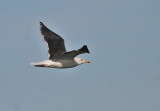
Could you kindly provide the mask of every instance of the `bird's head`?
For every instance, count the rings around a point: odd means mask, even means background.
[[[77,57],[73,59],[77,62],[77,64],[90,63],[90,61],[86,60],[85,60],[81,58],[80,58]]]

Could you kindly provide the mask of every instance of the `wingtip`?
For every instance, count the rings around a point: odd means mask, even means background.
[[[86,47],[86,52],[89,53],[90,53],[89,49],[88,49],[87,45],[84,45],[85,49]]]
[[[43,22],[40,21],[40,23],[39,21],[40,25],[44,25]]]
[[[88,49],[87,45],[83,45],[83,47],[79,50],[82,51],[83,51],[87,53],[90,53]]]

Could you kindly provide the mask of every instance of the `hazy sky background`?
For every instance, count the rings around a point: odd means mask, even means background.
[[[33,0],[1,0],[0,3],[0,111],[160,111],[160,27],[160,0]],[[38,68],[32,67],[28,64],[31,62],[38,62],[47,59],[47,51],[48,49],[43,42],[40,34],[39,25],[40,20],[49,28],[64,38],[67,50],[77,49],[87,44],[91,53],[89,54],[79,55],[81,57],[92,62],[74,68],[68,69]]]

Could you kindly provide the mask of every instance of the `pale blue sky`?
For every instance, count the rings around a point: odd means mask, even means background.
[[[0,63],[0,111],[159,111],[160,109],[160,33],[159,29],[160,25],[160,0],[33,0],[0,0],[0,7]],[[71,69],[67,69],[37,68],[29,66],[29,62],[37,62],[47,59],[47,51],[48,49],[43,42],[40,34],[39,25],[40,21],[64,38],[67,50],[71,50],[78,49],[86,43],[91,53],[89,54],[80,55],[80,57],[91,61],[91,63],[82,65]]]

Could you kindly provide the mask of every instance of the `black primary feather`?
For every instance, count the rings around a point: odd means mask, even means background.
[[[81,48],[77,50],[85,53],[90,53],[86,45],[85,45]]]

